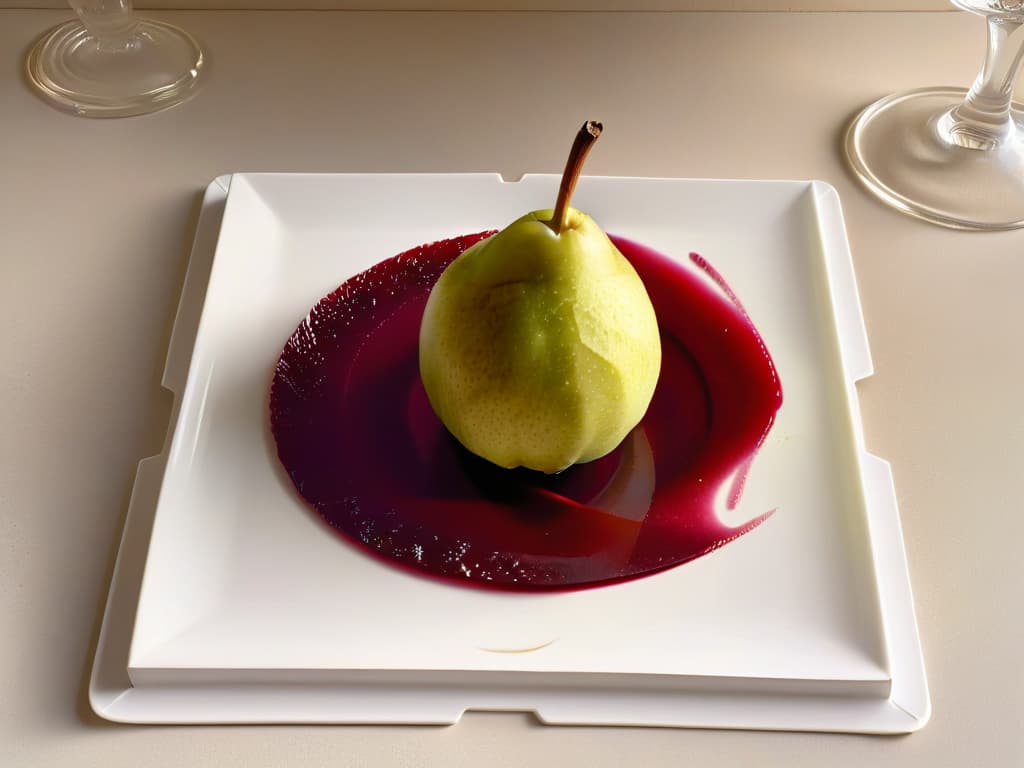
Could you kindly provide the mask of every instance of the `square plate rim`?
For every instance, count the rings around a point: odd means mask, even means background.
[[[889,464],[866,451],[854,384],[872,372],[856,285],[851,279],[852,292],[832,297],[838,332],[845,335],[841,349],[855,420],[854,430],[865,475],[875,492],[871,496],[875,503],[869,504],[872,549],[880,585],[893,583],[888,579],[897,578],[899,590],[882,608],[888,644],[891,624],[900,623],[904,647],[893,658],[893,688],[890,704],[909,718],[911,722],[882,729],[887,732],[904,732],[918,728],[927,720],[930,709],[902,539]],[[179,304],[162,383],[175,395],[167,441],[162,454],[142,460],[124,529],[90,683],[90,699],[98,715],[123,720],[112,708],[115,701],[127,699],[131,689],[127,687],[112,699],[101,680],[102,658],[110,644],[106,642],[112,602],[117,589],[130,521],[137,516],[137,492],[154,483],[161,459],[166,459],[170,435],[177,419],[187,371],[182,369],[182,344],[189,344],[181,325],[182,308]],[[810,180],[681,179],[669,177],[626,177],[604,176],[591,178],[721,184],[795,185],[813,190],[820,232],[830,270],[847,270],[853,278],[853,265],[836,190],[825,182]],[[210,212],[219,206],[222,214],[233,179],[231,174],[216,178],[207,189],[193,250],[219,232],[219,223]],[[502,183],[515,183],[529,177],[549,177],[555,174],[526,174],[511,182],[494,173],[341,174],[263,173],[238,175],[245,177],[282,176],[294,177],[323,176],[368,177],[482,177],[499,179]],[[877,536],[884,531],[890,543],[880,565]],[[767,722],[762,725],[719,723],[720,727],[774,727]],[[190,261],[182,303],[194,268]],[[141,715],[137,722],[161,722]],[[649,723],[644,724],[686,725],[691,723]],[[846,730],[841,727],[825,727],[821,730]],[[830,278],[829,285],[833,292],[837,283]],[[861,732],[874,732],[870,729],[855,728]],[[558,716],[546,720],[560,723]]]

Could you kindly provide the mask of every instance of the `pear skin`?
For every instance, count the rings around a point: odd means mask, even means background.
[[[548,225],[552,211],[531,212],[460,256],[443,274],[431,292],[422,320],[419,350],[421,376],[433,409],[448,429],[468,450],[506,469],[521,466],[551,474],[612,452],[642,418],[650,402],[660,370],[661,352],[657,319],[640,277],[595,222],[587,215],[570,208],[567,227],[557,236]]]

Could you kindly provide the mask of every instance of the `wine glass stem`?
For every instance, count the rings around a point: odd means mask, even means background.
[[[1013,138],[1015,127],[1010,108],[1013,95],[1014,85],[1024,60],[1024,23],[996,16],[988,16],[988,47],[982,69],[963,102],[942,117],[939,123],[940,134],[949,142],[968,149],[991,150],[1003,145]]]
[[[102,44],[123,40],[133,34],[136,24],[133,12],[133,0],[68,0],[70,6],[76,13],[90,34]]]

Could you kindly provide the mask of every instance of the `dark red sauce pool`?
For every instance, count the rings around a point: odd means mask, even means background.
[[[350,540],[401,566],[468,584],[522,590],[583,587],[624,580],[674,566],[710,552],[754,528],[771,514],[769,510],[739,527],[724,526],[715,515],[714,500],[726,488],[729,507],[736,505],[745,475],[781,404],[781,387],[768,351],[743,309],[716,272],[696,253],[690,259],[719,285],[717,289],[697,272],[622,238],[612,238],[645,283],[661,325],[663,364],[653,401],[643,421],[613,454],[554,476],[500,469],[468,453],[446,432],[429,405],[418,374],[418,333],[423,308],[433,283],[453,259],[489,232],[418,247],[370,268],[320,301],[288,340],[276,368],[270,395],[271,426],[280,458],[301,496],[332,526]]]

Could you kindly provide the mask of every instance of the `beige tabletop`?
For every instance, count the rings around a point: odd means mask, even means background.
[[[19,77],[26,46],[67,12],[0,10],[0,482],[0,766],[519,765],[523,764],[856,766],[1024,766],[1024,617],[1023,516],[1016,482],[1024,463],[1022,287],[1024,283],[1024,231],[972,235],[926,225],[880,206],[849,177],[838,150],[842,130],[859,107],[894,89],[970,82],[980,60],[984,25],[962,13],[592,14],[181,12],[162,15],[192,30],[209,52],[209,80],[191,103],[159,115],[110,121],[81,120],[55,112],[31,94]],[[591,174],[757,178],[821,178],[837,186],[843,202],[877,372],[859,387],[868,446],[893,464],[935,713],[923,731],[903,737],[540,726],[526,714],[470,713],[455,727],[132,727],[108,725],[90,713],[84,692],[136,462],[161,448],[170,401],[158,382],[198,212],[198,194],[214,176],[233,171],[560,171],[564,133],[591,115],[611,128],[586,169]]]

